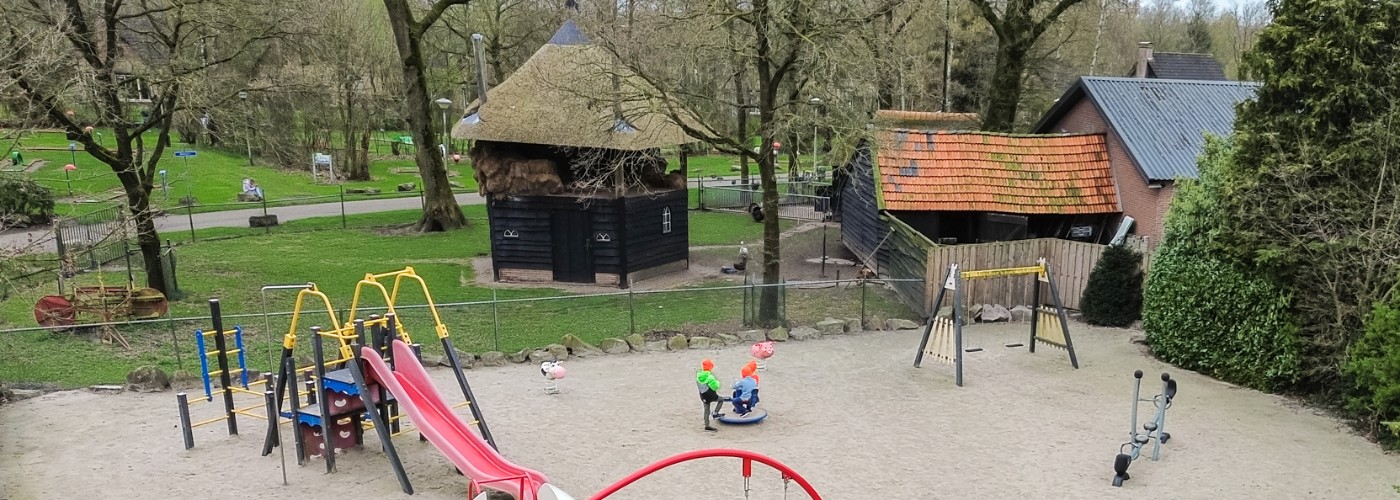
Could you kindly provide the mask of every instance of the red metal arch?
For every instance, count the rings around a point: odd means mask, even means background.
[[[708,449],[682,453],[656,462],[633,473],[590,497],[589,500],[601,500],[636,481],[661,469],[684,462],[703,458],[724,457],[743,458],[743,472],[746,477],[750,475],[752,470],[751,461],[756,461],[769,466],[781,472],[785,478],[789,478],[796,482],[813,500],[821,500],[820,496],[815,490],[810,483],[789,467],[774,459],[760,454],[744,450],[734,449]]]

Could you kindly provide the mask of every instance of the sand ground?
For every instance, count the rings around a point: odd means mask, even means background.
[[[700,358],[714,356],[722,379],[732,379],[747,356],[747,348],[625,355],[570,361],[562,395],[545,395],[537,367],[518,365],[467,372],[504,456],[549,475],[554,483],[582,499],[652,461],[683,451],[723,447],[748,449],[777,458],[803,475],[828,499],[1000,498],[1162,498],[1185,499],[1287,498],[1396,498],[1392,485],[1400,482],[1400,457],[1388,455],[1317,410],[1168,367],[1143,355],[1128,331],[1074,326],[1081,370],[1071,369],[1064,351],[1003,348],[1006,342],[1024,341],[1026,324],[968,327],[968,345],[986,348],[968,355],[965,388],[953,387],[951,366],[927,363],[920,370],[911,367],[918,331],[868,333],[781,344],[762,376],[763,403],[772,417],[760,425],[703,432],[692,376]],[[104,395],[71,390],[0,407],[0,497],[6,500],[84,498],[231,498],[366,499],[403,498],[372,432],[366,436],[366,447],[340,455],[337,473],[326,474],[321,460],[300,468],[289,457],[284,486],[279,453],[259,457],[264,422],[240,419],[241,436],[228,437],[221,423],[196,429],[196,448],[183,451],[173,393]],[[1180,381],[1180,395],[1166,417],[1172,437],[1158,463],[1142,458],[1132,465],[1133,478],[1122,489],[1110,487],[1112,459],[1125,439],[1133,369],[1145,370],[1144,397],[1157,393],[1160,372],[1169,371]],[[745,499],[737,459],[711,459],[679,465],[648,477],[611,498],[634,499]],[[465,498],[466,483],[430,445],[407,436],[395,440],[420,499]],[[783,484],[776,472],[758,465],[750,482],[752,499],[783,499]],[[456,391],[449,370],[436,368],[433,375],[446,395]],[[213,406],[197,407],[196,418],[218,410]],[[794,484],[786,498],[804,498]],[[1143,403],[1143,420],[1152,405]]]

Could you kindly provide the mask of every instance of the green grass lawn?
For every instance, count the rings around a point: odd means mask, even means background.
[[[207,298],[219,297],[229,325],[242,325],[247,335],[249,361],[257,370],[270,367],[269,356],[289,326],[288,316],[275,316],[263,325],[261,286],[314,282],[332,299],[337,315],[343,318],[360,277],[411,266],[428,282],[434,300],[441,304],[557,296],[563,292],[540,288],[500,288],[477,284],[471,258],[489,255],[488,230],[483,206],[463,207],[473,224],[462,231],[422,234],[371,228],[405,224],[417,219],[416,210],[351,216],[350,225],[362,228],[341,230],[339,216],[292,221],[270,234],[244,228],[212,228],[198,231],[199,241],[178,245],[179,283],[187,298],[172,303],[167,319],[119,329],[133,347],[130,351],[90,340],[93,335],[39,331],[0,334],[0,380],[56,382],[68,387],[120,381],[127,371],[139,365],[156,365],[168,371],[198,369],[192,346],[193,330],[210,328],[209,320],[175,321],[169,318],[208,316]],[[726,282],[705,283],[683,292],[629,296],[625,294],[540,302],[480,303],[443,307],[441,315],[459,349],[476,352],[540,347],[570,332],[592,342],[637,331],[676,330],[719,324],[733,330],[742,315],[743,291],[711,289]],[[742,214],[691,212],[692,245],[731,244],[760,238],[761,226]],[[850,290],[798,290],[789,294],[787,311],[795,321],[813,322],[826,316],[859,314],[858,292]],[[50,284],[0,302],[3,329],[32,326],[31,307],[38,296],[54,293]],[[401,309],[405,324],[430,353],[438,349],[426,309]],[[896,315],[903,308],[886,294],[870,292],[869,311]],[[288,311],[294,306],[293,292],[273,292],[267,297],[270,311]],[[80,282],[92,285],[99,277],[111,286],[125,283],[125,271],[83,275]],[[328,322],[327,313],[309,307],[299,329]],[[422,292],[406,289],[400,304],[423,304]],[[384,301],[367,292],[361,307],[382,306]],[[616,293],[620,290],[599,287],[596,293]]]
[[[254,178],[270,202],[282,204],[338,201],[342,184],[313,183],[309,171],[279,169],[264,165],[249,166],[245,155],[206,147],[177,144],[167,150],[157,169],[166,171],[164,190],[158,174],[152,202],[156,206],[171,211],[182,197],[193,195],[200,206],[195,212],[255,207],[259,204],[237,202],[243,178]],[[56,193],[58,215],[72,215],[108,206],[114,201],[124,201],[119,182],[108,167],[83,151],[69,152],[63,133],[39,132],[27,135],[21,143],[26,162],[41,159],[49,163],[28,176]],[[412,156],[404,156],[397,158],[383,158],[370,162],[372,181],[343,182],[344,189],[379,188],[382,194],[376,196],[417,196],[416,193],[395,193],[396,185],[412,182],[422,187]],[[463,185],[462,190],[475,191],[476,185],[470,165],[465,162],[448,164],[449,172],[457,174],[450,179]],[[194,150],[198,155],[187,160],[174,157],[174,151]],[[78,170],[65,173],[64,166],[74,163]],[[370,196],[348,195],[347,199],[362,199]],[[153,134],[146,143],[155,144]],[[110,145],[112,141],[109,134],[104,140]],[[35,148],[64,148],[59,151]]]

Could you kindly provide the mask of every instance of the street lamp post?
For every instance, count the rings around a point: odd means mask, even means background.
[[[444,157],[451,152],[450,137],[448,129],[448,119],[447,112],[452,103],[453,102],[446,98],[440,98],[434,101],[442,111],[443,127],[443,135]]]
[[[248,94],[245,90],[238,92],[238,98],[242,101],[245,108],[245,112],[246,132],[245,137],[247,152],[248,165],[253,167],[253,159],[251,149],[251,133],[252,135],[251,118],[250,113],[248,113],[247,104]]]
[[[818,119],[819,115],[817,109],[823,102],[819,97],[812,97],[808,102],[813,105],[814,113],[814,131],[812,148],[813,164],[813,172],[815,176],[817,168],[818,155],[817,140],[818,142],[819,128]]]

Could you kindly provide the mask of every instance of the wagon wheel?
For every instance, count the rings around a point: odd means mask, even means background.
[[[130,291],[130,317],[134,319],[153,319],[161,317],[168,312],[168,299],[159,291],[152,288],[138,288]]]
[[[34,316],[39,325],[59,329],[73,325],[75,321],[76,312],[70,300],[62,296],[45,296],[38,301],[34,308]]]

